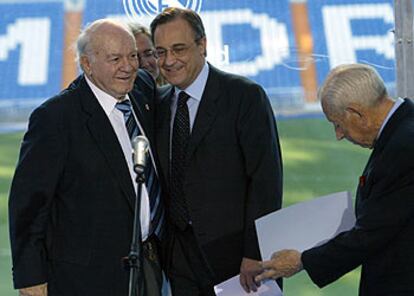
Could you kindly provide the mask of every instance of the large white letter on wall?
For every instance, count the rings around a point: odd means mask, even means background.
[[[324,23],[324,28],[326,40],[327,50],[330,62],[330,67],[332,68],[339,64],[346,63],[353,63],[357,62],[356,50],[372,50],[388,59],[392,59],[395,57],[394,46],[394,37],[392,32],[388,31],[381,35],[375,35],[353,36],[351,25],[352,20],[375,19],[383,19],[384,23],[394,24],[393,8],[390,4],[384,3],[382,4],[337,5],[324,6],[322,12]]]
[[[8,59],[8,55],[10,51],[15,50],[17,46],[20,46],[20,50],[18,76],[18,83],[23,86],[28,85],[42,85],[47,83],[49,62],[50,32],[50,22],[49,18],[19,18],[13,23],[8,25],[5,35],[0,36],[0,61],[4,61]]]
[[[289,57],[289,43],[286,26],[285,24],[277,22],[278,21],[264,13],[254,13],[249,9],[234,9],[236,10],[205,11],[202,14],[207,32],[208,40],[207,44],[208,48],[208,59],[214,64],[219,64],[223,60],[221,51],[216,49],[223,49],[226,44],[223,44],[223,37],[222,28],[226,25],[235,25],[248,24],[253,28],[259,30],[260,34],[260,39],[256,41],[260,43],[261,50],[262,54],[257,56],[252,61],[240,61],[222,65],[221,68],[233,73],[237,73],[241,75],[252,76],[257,75],[260,71],[269,70],[277,65],[282,64],[283,60]],[[246,40],[246,42],[251,42],[251,40]]]

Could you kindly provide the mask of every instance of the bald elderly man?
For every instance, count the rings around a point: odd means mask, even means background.
[[[70,87],[41,105],[31,115],[28,130],[25,134],[10,194],[9,211],[14,287],[20,290],[20,295],[108,295],[119,296],[128,294],[129,271],[123,268],[122,258],[129,253],[132,235],[136,186],[131,153],[131,133],[146,135],[152,142],[155,87],[153,79],[144,71],[138,72],[137,50],[134,37],[125,25],[110,19],[94,21],[81,33],[77,41],[78,57],[83,73]],[[159,199],[158,182],[143,185],[141,205],[141,227],[145,280],[148,290],[144,295],[160,295],[162,277],[157,250],[160,232],[162,228],[163,207]],[[127,129],[124,121],[130,118],[134,122],[132,130]],[[152,215],[154,201],[157,206],[156,215]],[[154,166],[154,158],[149,161]]]

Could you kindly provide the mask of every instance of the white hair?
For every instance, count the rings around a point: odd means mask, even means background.
[[[332,112],[341,114],[350,103],[357,103],[364,106],[374,106],[387,96],[387,92],[383,81],[375,69],[370,66],[362,64],[346,64],[338,66],[331,71],[318,92],[318,96],[323,106],[328,108]]]

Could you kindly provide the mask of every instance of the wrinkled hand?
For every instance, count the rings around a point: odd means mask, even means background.
[[[266,279],[277,279],[281,277],[289,277],[295,274],[303,269],[301,258],[301,253],[296,250],[283,250],[273,253],[271,260],[267,261],[263,261],[261,264],[265,271],[259,275],[255,277],[256,283]]]
[[[47,296],[47,283],[43,283],[45,284],[42,284],[30,287],[20,289],[19,292],[19,296]]]
[[[258,287],[260,286],[260,282],[255,282],[254,278],[264,270],[261,267],[260,261],[255,260],[244,257],[241,264],[240,271],[240,278],[239,276],[240,283],[244,290],[248,293],[252,292],[256,292]]]

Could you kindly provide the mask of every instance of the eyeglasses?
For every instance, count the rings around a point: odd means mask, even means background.
[[[155,51],[156,56],[160,59],[164,59],[167,56],[168,50],[174,57],[179,58],[185,56],[190,48],[197,44],[198,40],[195,40],[194,43],[190,44],[191,45],[179,44],[175,45],[169,48],[168,49],[159,47]]]
[[[144,59],[155,58],[157,58],[156,52],[152,49],[148,49],[143,52],[144,53],[138,54],[139,63],[140,62]]]

